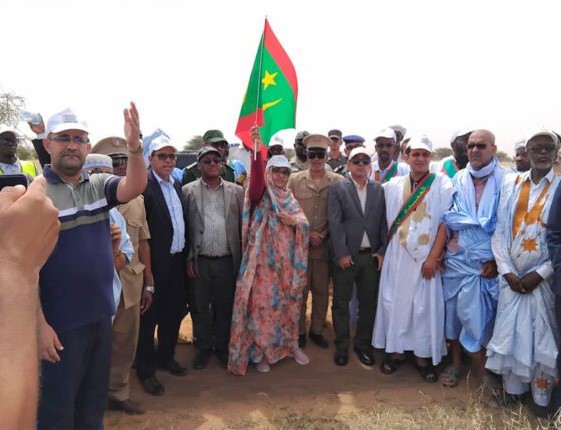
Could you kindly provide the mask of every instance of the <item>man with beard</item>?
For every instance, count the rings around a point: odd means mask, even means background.
[[[36,167],[32,161],[19,160],[17,156],[17,149],[19,137],[19,133],[13,128],[3,124],[0,124],[0,175],[5,174],[25,174],[31,177],[37,176]]]
[[[470,355],[475,375],[484,382],[492,386],[494,381],[485,370],[485,346],[490,338],[499,291],[495,259],[491,244],[491,238],[496,226],[498,202],[504,171],[495,156],[496,148],[494,135],[486,130],[476,130],[470,133],[466,148],[469,161],[468,166],[454,176],[453,183],[455,192],[452,208],[443,215],[443,221],[448,230],[448,240],[445,258],[445,271],[442,276],[444,293],[446,304],[446,337],[450,342],[452,361],[440,377],[444,386],[453,387],[457,385],[461,374],[462,365],[461,356],[462,346]]]
[[[296,134],[294,145],[295,155],[290,161],[291,168],[292,172],[296,172],[308,169],[308,162],[306,152],[306,148],[303,143],[303,139],[311,133],[305,131],[301,131]]]
[[[556,358],[558,353],[559,335],[554,313],[555,297],[552,288],[554,270],[546,242],[546,224],[552,202],[560,180],[554,173],[552,168],[558,141],[557,136],[550,130],[542,129],[531,134],[526,143],[532,169],[519,175],[507,175],[501,191],[497,225],[492,241],[492,246],[500,276],[500,293],[493,335],[488,345],[486,368],[503,376],[503,387],[509,400],[519,400],[523,394],[531,390],[534,404],[534,412],[538,415],[544,414],[549,402],[553,386],[557,378]]]
[[[395,161],[392,157],[396,150],[396,135],[393,129],[387,128],[380,131],[374,139],[377,156],[377,160],[373,161],[372,166],[371,179],[384,183],[396,176],[403,176],[409,173],[410,170],[408,165]]]
[[[456,173],[462,169],[465,168],[468,162],[468,158],[466,150],[468,139],[472,130],[467,128],[465,129],[461,129],[452,135],[450,141],[453,154],[450,156],[444,158],[438,163],[436,163],[435,171],[444,173],[452,179]]]
[[[520,139],[515,144],[515,158],[516,170],[519,174],[527,171],[531,169],[530,160],[526,147],[526,139]]]
[[[48,121],[43,145],[50,155],[52,163],[44,167],[44,176],[47,181],[47,194],[59,211],[61,230],[58,243],[40,273],[39,284],[41,305],[38,310],[39,349],[42,360],[41,374],[42,378],[37,428],[102,428],[108,387],[111,351],[111,318],[115,311],[113,292],[114,258],[112,251],[109,218],[109,210],[138,196],[145,188],[147,174],[139,138],[140,131],[138,111],[132,102],[130,108],[124,110],[125,133],[129,160],[126,177],[120,178],[104,172],[90,177],[82,168],[90,148],[87,124],[70,109],[55,114]]]

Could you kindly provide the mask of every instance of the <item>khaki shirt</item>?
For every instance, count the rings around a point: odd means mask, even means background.
[[[325,175],[318,183],[310,177],[309,170],[305,170],[301,172],[295,173],[290,176],[288,186],[292,191],[307,218],[310,225],[310,231],[314,231],[322,233],[326,232],[326,238],[318,248],[309,247],[309,258],[324,260],[328,260],[328,215],[327,210],[328,192],[328,188],[330,184],[342,179],[341,176],[326,169]]]
[[[124,266],[119,272],[122,285],[122,292],[124,303],[124,307],[128,308],[140,302],[144,285],[144,279],[143,274],[145,265],[139,261],[139,244],[140,240],[146,240],[150,238],[150,233],[146,219],[146,215],[144,203],[144,197],[141,195],[127,203],[116,207],[126,220],[127,232],[129,235],[134,251],[133,257],[129,264]]]

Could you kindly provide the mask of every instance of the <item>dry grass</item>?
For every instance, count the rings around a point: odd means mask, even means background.
[[[394,429],[398,430],[421,429],[442,430],[465,429],[477,430],[484,429],[503,429],[507,430],[522,429],[535,429],[540,430],[561,428],[561,417],[557,416],[553,421],[536,419],[528,409],[524,406],[497,408],[484,404],[481,395],[471,395],[463,401],[453,405],[432,404],[412,409],[379,404],[370,409],[366,409],[347,414],[337,415],[331,417],[306,415],[285,411],[273,414],[269,422],[246,420],[228,423],[226,429],[235,430],[265,429],[272,430],[336,430],[369,429]]]

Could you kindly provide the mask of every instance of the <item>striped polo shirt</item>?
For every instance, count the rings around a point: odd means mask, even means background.
[[[58,333],[111,317],[115,312],[112,287],[114,270],[109,221],[109,210],[118,204],[117,197],[117,187],[121,178],[108,174],[97,174],[90,177],[84,169],[81,178],[77,184],[66,183],[46,164],[43,174],[47,182],[47,193],[58,210],[61,229],[56,247],[41,270],[39,280],[41,304],[47,321]]]

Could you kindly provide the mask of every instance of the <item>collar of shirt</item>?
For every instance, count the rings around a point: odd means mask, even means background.
[[[152,172],[159,184],[168,184],[172,186],[174,185],[174,179],[170,174],[169,180],[167,181],[163,179],[152,170]]]
[[[522,174],[522,183],[530,179],[531,183],[537,186],[540,185],[544,181],[552,182],[555,176],[555,174],[553,168],[551,168],[547,175],[543,177],[537,185],[532,181],[531,180],[531,174],[532,170],[527,171]]]
[[[217,190],[223,187],[223,181],[222,177],[219,177],[219,183],[218,187],[213,187],[209,186],[201,177],[201,182],[205,188],[213,190]]]
[[[352,182],[359,191],[363,191],[368,184],[369,181],[367,177],[365,183],[363,187],[359,187],[361,186],[352,178],[352,175],[349,175],[350,178]]]
[[[390,164],[384,169],[381,168],[379,162],[379,160],[375,160],[374,162],[375,164],[374,169],[375,171],[379,171],[381,174],[385,176],[385,175],[393,166],[396,162],[392,159],[390,162]]]

